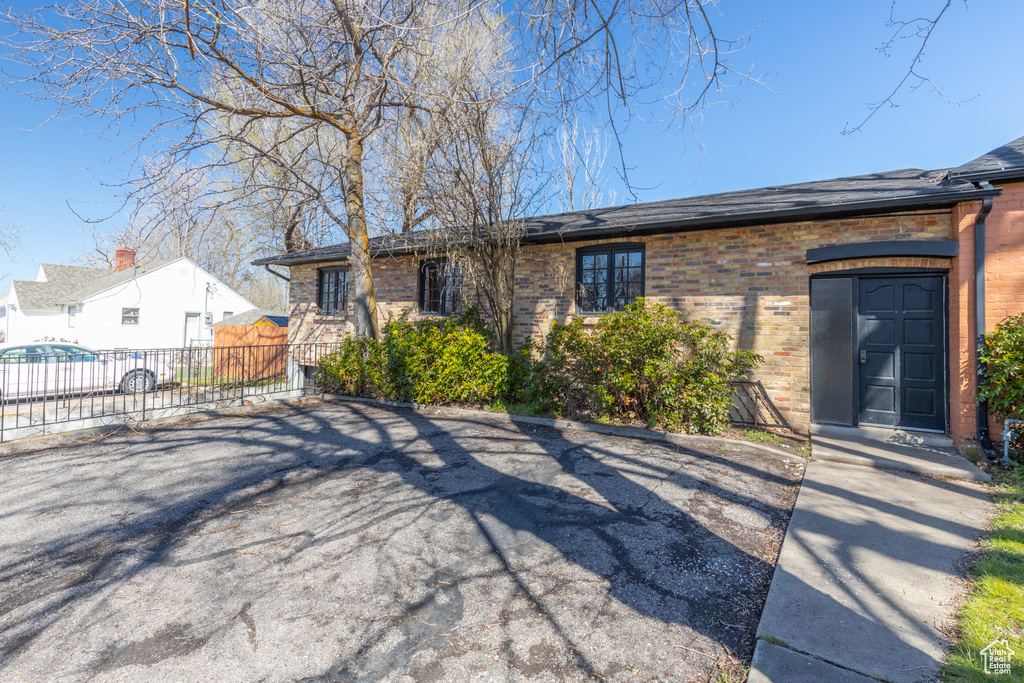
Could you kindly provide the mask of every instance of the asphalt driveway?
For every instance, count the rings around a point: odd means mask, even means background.
[[[532,426],[499,419],[428,417],[408,410],[309,401],[243,415],[196,420],[118,435],[93,443],[0,458],[0,680],[253,680],[418,681],[707,680],[721,663],[752,654],[754,632],[801,475],[799,458],[772,455],[753,447],[725,444],[691,450],[629,439]]]

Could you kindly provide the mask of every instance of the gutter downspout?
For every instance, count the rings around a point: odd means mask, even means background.
[[[975,267],[975,299],[976,339],[976,374],[977,388],[983,383],[985,371],[984,365],[979,358],[984,346],[984,334],[986,322],[985,279],[985,222],[993,206],[993,197],[982,198],[982,207],[976,217],[974,235]],[[990,437],[988,426],[988,411],[986,402],[980,400],[977,405],[977,436],[986,454],[991,460],[995,456],[993,444]],[[984,180],[975,184],[981,189],[992,190],[992,185]]]
[[[264,264],[265,270],[276,277],[280,279],[290,283],[290,277],[281,274],[271,269],[270,264]]]

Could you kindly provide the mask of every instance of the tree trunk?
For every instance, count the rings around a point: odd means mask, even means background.
[[[483,266],[484,293],[490,308],[499,352],[505,355],[511,354],[515,347],[513,343],[514,289],[516,258],[512,251],[501,245],[483,243],[478,246],[475,254],[469,258],[479,258]]]
[[[300,227],[301,223],[302,208],[296,208],[289,212],[284,234],[285,249],[286,253],[292,253],[311,248]]]
[[[348,152],[345,163],[346,187],[345,197],[348,222],[347,231],[351,249],[349,261],[350,281],[354,287],[355,317],[356,332],[357,336],[379,338],[376,310],[376,299],[373,284],[366,220],[362,163],[363,143],[362,138],[349,138],[348,143]]]

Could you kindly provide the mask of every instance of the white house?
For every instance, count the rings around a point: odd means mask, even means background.
[[[149,264],[135,265],[133,250],[118,249],[115,270],[41,263],[34,281],[14,280],[0,310],[0,326],[7,342],[18,343],[46,340],[61,340],[101,349],[151,349],[211,343],[213,338],[212,324],[225,318],[254,308],[253,304],[187,258],[180,257]]]

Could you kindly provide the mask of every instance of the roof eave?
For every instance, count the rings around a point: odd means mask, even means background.
[[[539,244],[600,238],[614,238],[631,235],[723,229],[736,226],[767,225],[788,222],[841,217],[859,214],[876,214],[896,210],[950,207],[962,202],[998,196],[1003,192],[1001,188],[957,190],[830,204],[814,204],[776,209],[682,219],[675,219],[560,231],[556,230],[524,235],[522,242],[528,244]],[[286,254],[253,261],[253,265],[278,265],[289,266],[316,263],[347,261],[349,254],[338,254],[303,257],[288,259]],[[380,248],[373,256],[385,253],[399,255],[428,250],[422,246]]]
[[[338,262],[347,262],[351,254],[340,254],[290,258],[285,254],[256,260],[250,263],[255,266],[273,265],[286,266],[304,265],[313,263]],[[371,249],[371,258],[376,258],[382,255],[402,255],[418,253],[425,253],[431,251],[430,247],[423,245],[399,246]]]
[[[722,229],[741,226],[766,225],[823,218],[836,218],[861,214],[877,214],[896,210],[950,207],[962,202],[1001,195],[1002,188],[961,190],[947,192],[825,205],[811,205],[763,211],[757,211],[680,220],[674,219],[640,224],[624,225],[618,228],[600,227],[538,234],[524,238],[524,242],[538,244],[565,241],[576,241],[598,237],[608,238],[664,232],[665,233]]]
[[[995,171],[977,171],[958,174],[951,173],[950,178],[955,180],[974,183],[984,181],[993,181],[1024,180],[1024,169],[1018,168]]]

